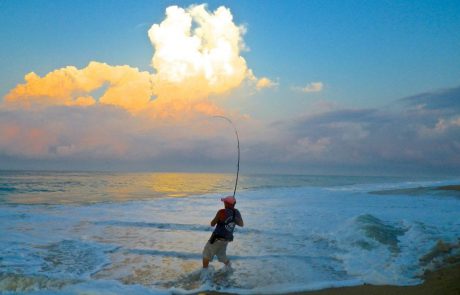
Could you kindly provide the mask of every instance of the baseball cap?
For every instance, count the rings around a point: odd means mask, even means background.
[[[229,203],[227,204],[234,205],[236,203],[236,199],[232,196],[228,196],[224,198],[221,198],[221,202],[222,201],[225,203]]]

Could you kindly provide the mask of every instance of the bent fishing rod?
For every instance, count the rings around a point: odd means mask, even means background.
[[[237,170],[235,184],[233,195],[234,198],[236,193],[237,187],[239,174],[240,160],[240,145],[238,133],[237,129],[231,120],[227,117],[219,115],[217,115],[212,117],[216,118],[220,118],[225,120],[231,124],[234,130],[235,136],[236,134],[237,144],[238,157],[237,160]]]

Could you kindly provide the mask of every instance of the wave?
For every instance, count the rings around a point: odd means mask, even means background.
[[[399,252],[400,250],[398,246],[399,241],[397,237],[404,235],[407,230],[406,228],[399,227],[385,222],[374,216],[370,214],[364,214],[356,217],[356,222],[360,228],[364,233],[366,237],[378,242],[379,243],[388,246],[392,252]],[[368,250],[372,248],[372,244],[365,240],[360,240],[355,243],[361,247]]]
[[[195,224],[186,224],[168,223],[146,222],[126,221],[108,220],[105,221],[99,221],[93,222],[93,224],[103,226],[129,227],[138,228],[151,228],[163,230],[178,231],[176,230],[184,231],[207,232],[214,230],[212,227],[203,225]],[[260,230],[248,228],[237,228],[235,232],[238,234],[246,234],[269,235],[284,236],[295,237],[292,234]]]
[[[46,275],[31,275],[16,273],[0,272],[0,292],[29,292],[33,291],[46,290],[47,292],[58,291],[68,285],[75,284],[82,281],[77,279],[57,278],[53,278]]]

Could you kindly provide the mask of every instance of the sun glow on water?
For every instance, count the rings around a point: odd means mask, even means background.
[[[207,173],[100,173],[68,172],[57,173],[51,172],[40,173],[32,176],[25,172],[18,172],[4,178],[6,189],[0,193],[0,198],[10,203],[25,204],[55,204],[113,202],[136,200],[145,200],[164,197],[184,197],[194,195],[200,195],[219,192],[228,194],[233,191],[235,176],[231,174]]]

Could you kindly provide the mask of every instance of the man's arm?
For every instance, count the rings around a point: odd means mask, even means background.
[[[235,222],[238,226],[243,227],[244,225],[244,223],[241,215],[239,211],[237,211],[237,213],[235,217]]]
[[[211,221],[210,225],[213,227],[216,225],[220,218],[220,209],[216,214],[216,215],[212,221]]]

